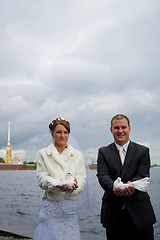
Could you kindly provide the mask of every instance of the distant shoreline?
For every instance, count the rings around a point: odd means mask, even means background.
[[[21,164],[23,165],[16,164],[12,164],[0,163],[0,171],[31,171],[36,170],[34,166],[32,165],[25,165]],[[89,165],[89,167],[91,170],[95,170],[97,169],[97,165],[96,164],[93,164]]]
[[[35,170],[35,167],[34,166],[26,165],[12,164],[0,163],[0,171],[19,171],[24,170],[22,171],[26,170],[24,171],[28,170],[26,171],[31,170]]]
[[[36,170],[34,166],[33,165],[21,164],[22,165],[16,164],[12,164],[0,163],[0,171],[31,171],[35,170],[34,171]],[[97,164],[91,164],[90,163],[89,168],[92,170],[97,170]],[[160,168],[160,166],[158,165],[156,166],[151,166],[151,168]]]
[[[36,170],[34,166],[33,165],[29,165],[21,164],[22,165],[16,164],[12,164],[0,163],[0,171],[31,171]],[[89,164],[89,168],[92,170],[97,170],[97,164]],[[160,168],[160,166],[159,165],[155,166],[153,166],[155,165],[151,166],[151,168]]]

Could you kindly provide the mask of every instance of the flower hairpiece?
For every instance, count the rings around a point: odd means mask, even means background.
[[[58,117],[57,120],[66,120],[64,118]]]
[[[59,117],[57,118],[51,122],[51,125],[55,125],[54,124],[56,120],[60,121],[61,120],[65,121],[70,125],[69,121],[68,121],[63,118]]]

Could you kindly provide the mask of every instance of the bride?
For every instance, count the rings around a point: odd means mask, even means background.
[[[90,190],[85,196],[80,194],[83,192],[86,186],[86,169],[82,153],[78,150],[72,147],[68,142],[70,131],[70,123],[64,119],[58,118],[50,122],[49,127],[53,140],[53,142],[46,148],[41,149],[38,154],[37,167],[37,174],[38,184],[44,191],[42,197],[43,201],[39,217],[39,222],[34,234],[33,240],[80,240],[79,213],[79,207],[87,207],[88,201],[88,197],[94,198],[94,194],[92,194]],[[74,178],[72,186],[64,183],[66,174],[66,173],[70,172]],[[56,186],[51,183],[55,180],[60,180],[61,184]],[[83,202],[86,197],[86,204]],[[78,195],[81,195],[80,199],[78,199]],[[81,202],[85,206],[80,206]],[[91,196],[87,196],[88,193]]]

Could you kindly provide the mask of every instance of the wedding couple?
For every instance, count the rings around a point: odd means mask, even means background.
[[[101,222],[106,231],[107,240],[115,240],[119,239],[128,240],[154,240],[153,225],[156,221],[148,193],[137,190],[130,186],[123,189],[113,187],[114,182],[119,176],[123,182],[128,183],[145,177],[149,177],[150,162],[149,149],[146,147],[130,141],[129,136],[131,129],[129,119],[120,113],[112,118],[110,130],[115,142],[105,147],[100,148],[98,153],[97,168],[97,175],[100,185],[104,190],[104,194],[102,199]],[[40,213],[39,222],[34,234],[34,240],[80,240],[79,214],[95,206],[95,196],[92,187],[92,183],[89,169],[85,162],[82,154],[73,143],[69,144],[70,127],[70,123],[64,119],[58,118],[49,123],[49,127],[53,141],[48,147],[40,150],[38,154],[37,167],[37,176],[39,186],[44,190],[42,207]],[[68,184],[65,180],[66,173],[71,173],[73,177],[72,184]],[[119,151],[119,146],[123,146],[124,162],[121,162]],[[60,180],[63,184],[55,185],[53,180]]]

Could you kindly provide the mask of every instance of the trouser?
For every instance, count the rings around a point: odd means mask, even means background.
[[[116,240],[120,239],[127,240],[154,240],[153,226],[148,227],[147,229],[141,230],[137,229],[130,217],[126,209],[124,209],[122,213],[122,215],[117,225],[114,229],[110,230],[111,229],[106,229],[106,232],[107,240]]]

